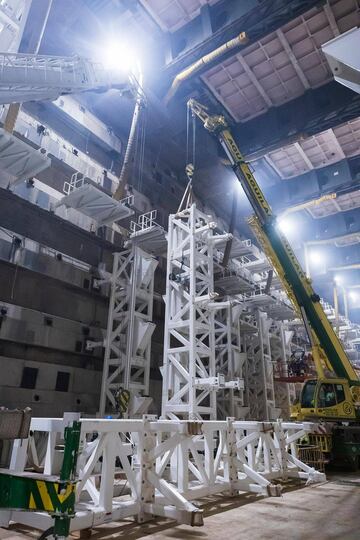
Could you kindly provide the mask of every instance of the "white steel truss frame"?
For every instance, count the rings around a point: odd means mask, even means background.
[[[214,301],[217,295],[214,291],[214,269],[213,264],[214,246],[228,238],[228,235],[215,235],[216,224],[210,216],[200,212],[193,203],[191,206],[174,215],[169,216],[168,238],[165,327],[164,338],[164,358],[162,370],[163,382],[162,405],[162,417],[173,419],[216,419],[216,392],[221,384],[215,370],[214,325]]]
[[[132,391],[136,394],[145,396],[149,394],[151,339],[155,326],[152,322],[153,310],[154,274],[158,263],[155,258],[134,245],[130,249],[114,254],[113,272],[110,279],[111,287],[110,297],[102,382],[99,412],[104,415],[109,405],[116,407],[115,393],[122,388]]]
[[[273,324],[270,330],[270,335],[271,357],[274,368],[275,377],[279,376],[288,377],[288,366],[291,355],[291,343],[294,332],[287,327],[285,323],[278,321],[273,321]],[[290,414],[291,398],[295,397],[294,383],[284,383],[275,380],[274,384],[276,407],[280,408],[281,414],[281,418],[289,418]]]
[[[203,525],[203,510],[190,501],[221,493],[234,497],[242,492],[250,492],[265,496],[281,496],[281,485],[273,483],[292,478],[299,478],[308,482],[325,481],[325,475],[298,460],[297,445],[302,437],[313,430],[313,425],[309,423],[258,422],[236,421],[231,418],[221,421],[190,422],[186,421],[160,420],[148,415],[139,420],[81,419],[81,436],[80,453],[78,459],[75,516],[71,521],[71,531],[91,528],[106,522],[117,521],[133,516],[141,523],[155,516],[167,517],[192,526]],[[28,439],[14,445],[10,470],[20,475],[24,472],[29,454],[32,462],[44,467],[44,475],[37,475],[40,479],[47,475],[57,475],[61,464],[59,444],[62,440],[65,426],[69,424],[69,419],[33,418]],[[52,525],[52,516],[41,512],[6,511],[0,511],[0,525],[7,527],[11,521],[44,530]],[[47,449],[44,459],[40,458],[42,444],[38,450],[37,443],[45,441],[37,432],[47,435]],[[177,474],[173,477],[171,470],[172,455],[178,455]]]
[[[271,348],[269,331],[272,323],[272,319],[268,318],[267,314],[257,309],[253,316],[257,331],[245,335],[245,344],[247,356],[245,384],[247,399],[250,409],[249,414],[249,418],[259,420],[269,420],[278,418],[281,409],[276,407],[275,402],[274,372],[271,354]]]
[[[240,327],[240,313],[243,309],[241,305],[234,303],[229,299],[223,302],[219,302],[219,306],[215,313],[214,325],[215,341],[215,354],[216,374],[224,376],[225,381],[229,382],[233,381],[234,385],[232,388],[225,388],[218,391],[217,398],[217,407],[218,419],[224,419],[228,417],[233,417],[237,419],[245,419],[247,413],[249,409],[244,406],[244,385],[243,370],[246,359],[246,353],[242,352],[241,346]]]

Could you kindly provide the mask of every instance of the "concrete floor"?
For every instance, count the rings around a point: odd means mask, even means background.
[[[164,540],[168,539],[203,540],[241,539],[248,540],[327,540],[331,539],[352,540],[360,540],[360,475],[350,474],[333,475],[326,484],[303,487],[293,485],[286,488],[283,497],[263,499],[250,495],[243,495],[234,499],[224,498],[208,500],[204,506],[205,522],[204,527],[192,528],[182,525],[177,526],[166,520],[155,520],[141,526],[129,520],[121,523],[113,523],[94,529],[91,540],[111,540],[116,538],[122,540],[136,540],[146,538],[146,540]],[[0,529],[0,539],[38,538],[39,533],[22,530],[14,527],[10,530]]]

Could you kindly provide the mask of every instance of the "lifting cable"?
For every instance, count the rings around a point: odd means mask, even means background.
[[[191,111],[189,105],[187,108],[186,131],[186,163],[185,170],[188,182],[179,206],[177,211],[179,212],[184,209],[188,208],[193,202],[193,177],[195,168],[196,156],[196,122],[195,115]],[[190,122],[191,124],[191,137],[190,134]],[[190,144],[191,146],[191,153],[190,150]]]
[[[193,200],[193,179],[196,162],[196,119],[194,113],[192,113],[189,106],[187,108],[186,131],[186,174],[188,179],[188,183],[178,209],[178,212],[185,208],[189,207]],[[234,193],[232,199],[232,206],[229,227],[228,231],[231,235],[227,241],[225,246],[224,255],[221,264],[225,269],[228,265],[230,258],[234,231],[236,227],[237,214],[238,198],[237,186],[234,186]],[[190,145],[191,147],[191,156],[190,153]]]

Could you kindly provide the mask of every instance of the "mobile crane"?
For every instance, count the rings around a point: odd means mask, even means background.
[[[302,389],[299,403],[293,407],[292,418],[299,420],[308,419],[328,422],[333,442],[337,441],[344,456],[348,449],[351,453],[352,464],[358,464],[360,453],[360,381],[339,339],[325,314],[320,302],[320,298],[313,288],[310,280],[304,272],[284,234],[279,229],[276,219],[249,166],[236,143],[224,116],[210,114],[207,108],[193,99],[189,99],[188,107],[194,117],[198,117],[204,125],[205,129],[217,137],[255,213],[249,220],[251,226],[280,279],[294,307],[295,311],[302,319],[311,347],[317,374],[317,378],[307,380]],[[331,451],[331,444],[325,444],[323,439],[321,446],[323,451]],[[345,441],[351,441],[351,447],[344,447]]]

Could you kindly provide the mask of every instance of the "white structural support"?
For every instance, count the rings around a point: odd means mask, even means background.
[[[131,216],[135,213],[130,207],[134,204],[134,196],[132,195],[118,201],[103,191],[100,187],[90,183],[83,173],[76,172],[71,177],[70,181],[64,183],[63,189],[65,196],[56,204],[55,208],[60,207],[63,205],[67,208],[72,208],[92,219],[96,221],[99,226],[108,225]]]
[[[195,422],[172,420],[158,420],[154,417],[145,416],[138,420],[116,420],[82,419],[80,452],[78,458],[75,515],[71,520],[71,531],[93,528],[101,524],[133,517],[141,523],[155,516],[167,517],[192,526],[203,525],[203,511],[199,506],[202,498],[219,494],[235,496],[243,492],[249,492],[264,496],[281,496],[280,481],[295,477],[310,482],[324,481],[326,476],[298,460],[297,445],[301,438],[312,430],[312,425],[308,423],[297,424],[276,422],[249,422],[232,420]],[[31,423],[30,438],[14,446],[10,469],[20,475],[25,469],[29,453],[31,462],[44,469],[44,475],[38,475],[39,480],[46,475],[58,475],[61,464],[63,431],[69,420],[34,418]],[[42,512],[23,512],[12,510],[0,512],[0,525],[7,527],[11,521],[45,530],[52,526],[53,516]],[[172,479],[171,470],[171,459],[174,454],[178,456],[177,475]],[[44,436],[48,436],[46,454],[41,458]],[[190,501],[197,500],[196,506]],[[202,442],[199,446],[199,436]]]
[[[250,407],[249,418],[260,420],[269,420],[279,418],[280,409],[275,404],[274,372],[272,363],[270,337],[269,333],[272,322],[265,313],[257,309],[253,315],[254,323],[254,332],[247,333],[245,337],[245,344],[247,356],[245,384],[247,398],[247,402]]]
[[[290,331],[285,323],[278,321],[273,321],[270,331],[270,337],[271,357],[274,368],[274,375],[275,381],[274,383],[276,407],[280,408],[280,414],[281,418],[289,418],[291,402],[295,395],[294,383],[279,382],[276,379],[284,377],[288,377],[288,367],[291,356],[291,344],[294,333],[291,329]]]
[[[216,392],[224,382],[217,376],[215,366],[214,329],[214,320],[215,304],[213,255],[214,247],[217,243],[222,242],[227,235],[216,235],[214,230],[216,225],[210,216],[200,212],[193,203],[189,208],[169,217],[168,239],[165,325],[164,346],[162,412],[163,418],[198,419],[216,419]]]
[[[92,62],[82,57],[64,57],[0,52],[0,63],[1,74],[0,83],[0,104],[31,101],[54,100],[63,94],[76,93],[91,90],[106,90],[110,88],[117,88],[123,90],[136,87],[130,81],[128,75],[118,70],[109,70],[104,68],[102,64]]]
[[[229,301],[219,302],[219,307],[215,313],[214,325],[215,341],[215,358],[216,372],[220,375],[224,376],[225,381],[234,383],[233,387],[222,389],[217,393],[217,407],[218,419],[223,419],[229,417],[233,417],[237,419],[245,419],[250,408],[244,406],[244,384],[243,371],[246,360],[246,352],[242,352],[241,348],[240,325],[240,316],[242,305]]]
[[[131,221],[130,226],[130,242],[134,243],[149,253],[153,253],[158,255],[162,254],[166,254],[167,246],[166,234],[164,228],[156,222],[157,214],[157,210],[153,210],[139,216],[137,221]]]
[[[114,254],[113,272],[110,280],[111,288],[107,332],[105,343],[105,352],[100,404],[100,414],[104,415],[111,406],[116,409],[116,400],[115,396],[118,391],[124,389],[132,391],[132,396],[148,396],[149,390],[151,339],[155,326],[152,322],[153,304],[154,274],[158,263],[153,256],[148,254],[135,245],[123,252]]]
[[[17,137],[0,128],[0,184],[4,188],[7,184],[16,185],[34,176],[51,165],[51,159]]]
[[[18,51],[25,25],[31,5],[32,0],[3,0],[0,4],[0,51],[12,52],[13,53]]]
[[[360,65],[359,56],[357,52],[360,45],[360,29],[355,27],[340,35],[328,42],[322,45],[322,50],[326,57],[332,72],[334,76],[335,80],[354,91],[360,94]],[[327,13],[330,13],[328,9]]]

